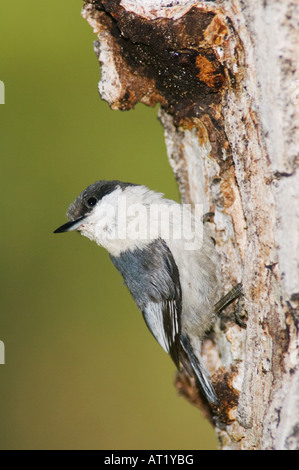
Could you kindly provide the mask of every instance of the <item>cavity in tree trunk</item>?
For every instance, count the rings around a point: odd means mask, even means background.
[[[299,184],[298,171],[299,115],[299,72],[298,68],[299,42],[299,3],[291,0],[222,0],[214,1],[177,0],[173,2],[166,0],[91,0],[84,3],[83,14],[98,35],[95,50],[102,68],[99,92],[114,110],[129,110],[138,102],[151,106],[160,104],[159,116],[165,130],[165,140],[169,159],[179,186],[183,203],[202,203],[210,217],[206,222],[212,231],[221,257],[223,294],[240,281],[243,285],[244,296],[242,310],[247,318],[247,329],[239,327],[228,315],[216,322],[212,339],[205,341],[203,353],[220,401],[220,409],[207,412],[214,425],[222,449],[299,449],[299,311]],[[178,390],[197,406],[204,408],[191,382],[179,374],[176,382]]]

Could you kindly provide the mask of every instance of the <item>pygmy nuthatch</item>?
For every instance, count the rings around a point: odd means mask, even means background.
[[[217,404],[217,398],[208,372],[201,357],[201,347],[205,334],[211,327],[215,318],[215,305],[220,298],[219,261],[213,241],[207,233],[201,220],[193,215],[189,208],[167,199],[162,194],[149,190],[146,186],[114,181],[98,181],[85,189],[69,207],[67,215],[70,221],[57,229],[55,233],[77,230],[82,234],[108,250],[111,260],[123,277],[126,284],[143,316],[150,331],[165,351],[169,353],[177,368],[183,367],[187,373],[195,378],[208,401],[213,404]]]

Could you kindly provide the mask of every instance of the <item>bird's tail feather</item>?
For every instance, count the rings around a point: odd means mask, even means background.
[[[210,376],[202,360],[199,359],[195,354],[189,338],[187,335],[182,335],[181,340],[181,344],[184,351],[187,356],[193,371],[202,391],[209,402],[214,405],[218,405],[218,399],[215,392],[214,388],[211,382]],[[183,359],[183,365],[186,366],[185,359]]]

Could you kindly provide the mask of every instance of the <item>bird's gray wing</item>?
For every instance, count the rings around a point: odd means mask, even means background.
[[[169,353],[177,367],[179,367],[181,323],[182,296],[178,269],[172,254],[165,241],[161,239],[157,239],[141,249],[123,252],[117,257],[110,256],[112,261],[123,277],[125,282],[142,314],[149,329],[161,346]]]

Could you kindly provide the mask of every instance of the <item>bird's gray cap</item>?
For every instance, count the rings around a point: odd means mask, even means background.
[[[124,189],[129,186],[137,186],[131,183],[126,183],[116,180],[107,181],[105,180],[100,180],[87,187],[84,191],[80,193],[73,203],[71,203],[68,209],[67,216],[70,222],[68,222],[60,227],[53,232],[56,233],[60,233],[74,230],[80,226],[81,221],[91,212],[96,204],[104,197],[112,192],[118,187]]]

